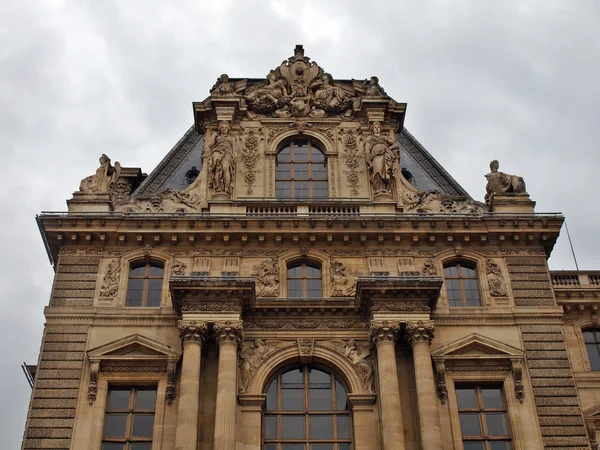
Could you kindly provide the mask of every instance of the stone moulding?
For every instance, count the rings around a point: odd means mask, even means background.
[[[87,399],[91,406],[96,399],[99,374],[103,372],[166,372],[167,380],[166,399],[169,405],[175,398],[175,369],[181,353],[176,351],[165,345],[139,334],[134,334],[88,351],[87,354],[90,365],[90,370]]]

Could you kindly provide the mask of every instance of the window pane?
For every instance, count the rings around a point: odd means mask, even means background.
[[[583,332],[584,342],[587,343],[596,343],[596,340],[595,335],[593,331],[585,331]]]
[[[286,147],[279,152],[277,156],[277,161],[280,162],[288,162],[291,160],[290,155],[290,148],[288,147]]]
[[[502,393],[501,389],[497,388],[483,388],[481,389],[483,400],[484,408],[488,409],[493,408],[503,408]]]
[[[481,306],[479,296],[477,292],[473,293],[470,291],[466,291],[467,297],[467,298],[466,302],[467,306],[473,306],[471,307]],[[471,292],[471,296],[469,298],[469,292]]]
[[[156,390],[152,389],[145,389],[143,390],[137,390],[136,395],[135,409],[143,409],[154,410],[156,403]]]
[[[313,147],[311,150],[311,161],[314,162],[320,162],[325,161],[325,157],[323,153],[319,150],[317,148]]]
[[[336,382],[336,409],[341,411],[342,410],[346,410],[347,406],[347,397],[346,392],[342,385],[337,381]]]
[[[339,444],[338,449],[341,450],[350,450],[350,444],[346,443],[342,444]]]
[[[105,419],[104,437],[125,437],[125,431],[127,416],[126,414],[106,414]]]
[[[316,181],[314,182],[313,183],[313,196],[315,197],[322,198],[326,198],[328,195],[327,181]]]
[[[283,444],[283,450],[305,450],[305,448],[304,444]]]
[[[600,370],[600,353],[598,349],[598,345],[594,344],[586,344],[586,348],[588,355],[590,363],[590,365],[592,370]]]
[[[506,436],[508,433],[506,425],[505,417],[505,413],[486,413],[486,419],[488,431],[488,435],[493,436]]]
[[[296,411],[300,410],[304,410],[303,391],[304,388],[302,372],[298,369],[284,373],[281,378],[282,382],[281,396],[282,394],[282,409],[288,411],[292,410]]]
[[[142,299],[144,279],[130,279],[129,282],[127,301],[127,306],[141,306],[141,301]]]
[[[130,276],[135,277],[144,277],[145,275],[146,269],[146,265],[144,264],[142,265],[136,266],[131,268]]]
[[[332,401],[331,378],[329,374],[318,370],[312,369],[309,374],[309,408],[312,410],[320,410],[328,411],[332,410]]]
[[[309,197],[309,182],[307,181],[297,181],[294,185],[294,193],[296,198],[305,198]]]
[[[476,275],[475,269],[467,266],[462,266],[461,268],[462,276],[465,277],[475,277]]]
[[[320,278],[321,276],[321,269],[318,267],[307,265],[306,268],[306,276],[309,277],[316,277]]]
[[[332,416],[328,415],[310,415],[310,439],[326,439],[333,438],[333,420]]]
[[[338,438],[348,438],[350,437],[349,432],[349,416],[337,416],[337,428]]]
[[[478,407],[477,406],[475,391],[473,388],[456,388],[457,401],[459,409],[472,408]]]
[[[297,278],[302,277],[302,266],[300,265],[296,266],[294,266],[289,268],[288,271],[288,277],[293,277]]]
[[[511,450],[511,445],[510,441],[493,441],[491,442],[490,443],[490,449],[493,450]]]
[[[296,162],[300,161],[305,162],[303,161],[308,161],[308,148],[306,143],[294,143],[293,156],[293,160]]]
[[[290,298],[300,298],[303,296],[302,287],[302,280],[292,279],[288,279],[288,292],[287,296]]]
[[[327,180],[327,173],[326,166],[323,164],[313,164],[312,167],[312,179],[315,180]],[[318,183],[321,183],[319,188],[321,189],[323,185],[326,187],[326,181],[325,183],[321,182]]]
[[[102,450],[123,450],[124,448],[124,444],[120,443],[103,443]]]
[[[265,450],[277,450],[277,445],[275,444],[268,444],[265,446]]]
[[[322,284],[320,279],[309,279],[306,281],[307,285],[307,296],[310,298],[317,298],[322,297],[322,289],[321,284]]]
[[[294,179],[297,180],[308,180],[309,178],[309,168],[308,164],[294,164]]]
[[[125,410],[129,409],[129,399],[130,389],[110,389],[108,405],[108,409],[114,410],[115,409],[125,409]]]
[[[133,450],[151,450],[152,444],[153,443],[147,442],[145,443],[132,443],[130,448]]]
[[[152,277],[162,277],[163,275],[163,267],[158,265],[151,265],[150,268],[150,274],[148,274]]]
[[[148,279],[148,289],[146,302],[146,306],[160,306],[161,297],[162,291],[162,279]]]
[[[311,444],[310,450],[333,450],[333,444]]]
[[[450,277],[457,277],[458,275],[456,266],[452,265],[454,266],[450,266],[444,267],[444,275]]]
[[[291,168],[290,164],[278,164],[276,168],[276,178],[279,179],[290,179],[291,177]]]
[[[479,419],[479,414],[472,414],[462,413],[459,415],[461,427],[461,432],[463,436],[481,436],[481,431]]]
[[[152,434],[154,422],[154,415],[145,415],[135,414],[133,418],[133,431],[132,435],[138,437],[152,437]]]
[[[282,424],[282,428],[281,439],[304,439],[304,416],[285,416],[281,416]]]
[[[277,181],[276,184],[276,196],[279,198],[291,198],[291,183],[288,181]]]
[[[275,439],[277,430],[276,431],[277,417],[275,416],[265,416],[265,439]]]
[[[484,443],[481,441],[463,441],[463,444],[464,450],[484,450]]]
[[[267,392],[266,405],[266,409],[269,411],[273,411],[277,409],[276,397],[277,393],[277,379],[270,384],[270,385]]]

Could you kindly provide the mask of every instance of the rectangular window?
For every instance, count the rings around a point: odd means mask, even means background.
[[[152,440],[156,403],[156,387],[125,387],[115,386],[109,388],[105,415],[102,445],[102,450],[150,450],[152,446]]]
[[[512,450],[512,443],[508,421],[506,403],[501,385],[456,385],[456,394],[462,440],[464,450]]]

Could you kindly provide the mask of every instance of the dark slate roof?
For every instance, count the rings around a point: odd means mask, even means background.
[[[192,126],[132,195],[138,198],[148,198],[161,192],[168,188],[174,190],[181,190],[188,186],[185,175],[193,167],[201,171],[203,136]],[[400,145],[400,165],[413,175],[412,184],[421,191],[434,190],[451,195],[470,197],[466,191],[456,181],[415,138],[411,133],[404,129],[398,137]]]

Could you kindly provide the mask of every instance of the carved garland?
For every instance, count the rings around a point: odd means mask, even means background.
[[[246,167],[246,171],[244,174],[244,180],[246,187],[246,195],[252,195],[254,191],[254,185],[256,181],[256,169],[259,159],[259,154],[258,150],[259,146],[259,139],[254,130],[250,130],[246,137],[242,151],[241,158]]]
[[[342,157],[348,170],[344,171],[350,188],[350,197],[357,197],[359,194],[360,183],[359,182],[359,170],[360,164],[359,149],[356,138],[353,132],[349,130],[343,142],[345,151]]]

